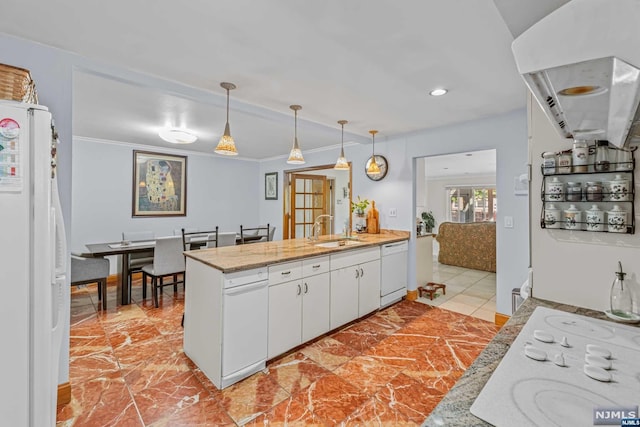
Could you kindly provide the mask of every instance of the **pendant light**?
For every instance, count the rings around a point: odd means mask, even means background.
[[[303,108],[299,105],[291,105],[290,109],[294,110],[294,127],[295,131],[294,136],[294,141],[293,146],[287,161],[288,164],[304,164],[305,162],[301,151],[299,147],[297,136],[297,111]]]
[[[341,125],[342,131],[341,146],[341,150],[340,155],[334,167],[334,169],[339,170],[349,170],[349,165],[345,157],[343,145],[344,145],[344,125],[348,123],[348,121],[344,120],[340,120],[337,122]]]
[[[380,174],[381,172],[375,158],[375,134],[379,131],[375,130],[370,130],[369,132],[372,136],[372,152],[371,161],[369,166],[367,169],[367,173],[373,175]]]
[[[229,91],[235,89],[236,87],[233,83],[223,82],[219,85],[225,89],[226,89],[227,95],[227,108],[226,106],[227,118],[224,133],[220,139],[218,144],[215,150],[215,153],[223,155],[232,156],[238,155],[238,154],[233,137],[230,135],[229,118]]]

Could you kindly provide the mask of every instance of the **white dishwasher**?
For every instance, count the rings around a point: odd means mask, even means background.
[[[235,274],[225,275],[223,294],[223,333],[222,356],[222,388],[226,387],[263,369],[265,365],[267,356],[268,314],[268,276],[265,269],[254,270],[255,274]]]
[[[385,244],[381,248],[381,296],[380,307],[385,307],[399,300],[406,295],[407,281],[407,269],[408,241]]]

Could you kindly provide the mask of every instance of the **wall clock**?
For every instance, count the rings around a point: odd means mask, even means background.
[[[365,165],[365,172],[368,178],[374,181],[379,181],[383,179],[386,175],[388,171],[388,164],[387,160],[384,156],[380,155],[375,155],[376,162],[380,169],[380,174],[369,174],[367,171],[369,166],[371,162],[371,158],[368,159]]]

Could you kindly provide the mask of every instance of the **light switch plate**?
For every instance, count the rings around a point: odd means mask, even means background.
[[[513,228],[513,217],[511,216],[505,216],[504,219],[504,224],[505,228]]]
[[[390,208],[389,211],[389,217],[396,217],[397,215],[397,209],[395,208]]]

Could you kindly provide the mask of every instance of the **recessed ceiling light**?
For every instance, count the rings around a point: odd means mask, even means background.
[[[430,95],[433,96],[440,96],[444,95],[449,91],[446,89],[442,88],[438,88],[429,92]]]
[[[178,144],[188,144],[192,143],[196,141],[198,137],[191,131],[187,129],[181,128],[166,128],[159,131],[159,136],[164,140],[171,143]]]
[[[465,154],[465,156],[471,156],[474,154],[470,153],[466,153],[468,154]]]

